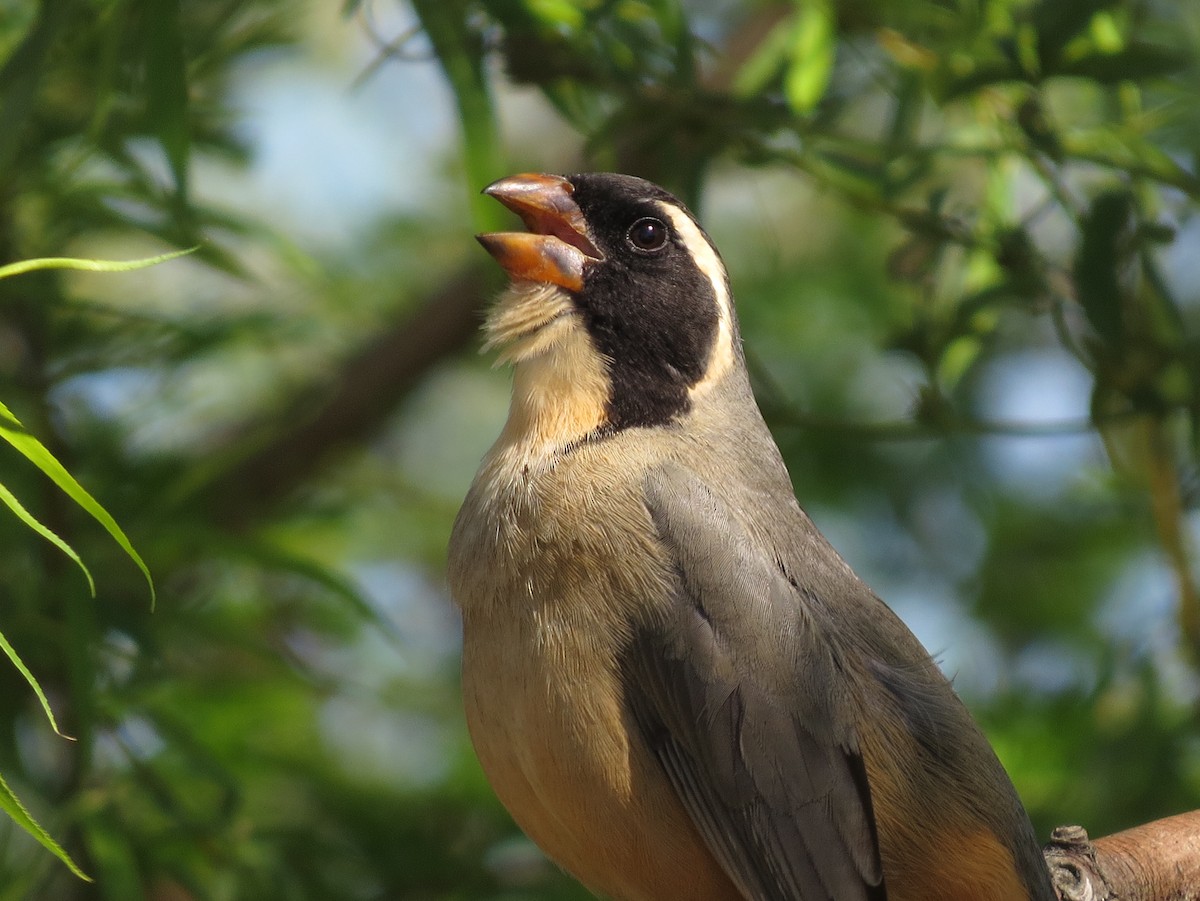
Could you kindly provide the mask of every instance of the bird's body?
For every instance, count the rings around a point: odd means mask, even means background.
[[[515,365],[513,403],[505,430],[485,459],[457,521],[451,544],[451,589],[464,614],[463,688],[468,724],[484,771],[520,826],[555,860],[596,893],[622,901],[951,901],[1048,901],[1053,898],[1028,819],[988,744],[921,645],[830,547],[795,501],[786,469],[751,397],[723,268],[711,244],[677,200],[644,182],[615,175],[501,182],[534,194],[500,198],[520,212],[535,234],[489,248],[518,279],[488,320],[491,339]],[[633,234],[648,217],[669,233],[671,244],[641,247],[654,228]],[[530,258],[524,238],[547,238]],[[545,242],[557,256],[545,270]]]

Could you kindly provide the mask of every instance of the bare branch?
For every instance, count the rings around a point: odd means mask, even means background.
[[[297,394],[279,420],[286,424],[278,435],[233,466],[204,491],[206,503],[216,520],[230,526],[243,525],[258,517],[342,452],[370,436],[433,366],[464,346],[477,329],[481,304],[496,279],[482,266],[468,265],[453,275],[411,314],[389,330],[378,335],[352,356],[332,379],[311,385]],[[259,430],[248,427],[242,433]]]
[[[1099,839],[1092,843],[1082,826],[1057,827],[1044,854],[1061,901],[1200,901],[1200,810],[1159,820]]]

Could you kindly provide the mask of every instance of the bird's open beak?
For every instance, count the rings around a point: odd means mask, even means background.
[[[508,232],[479,234],[476,238],[514,279],[556,284],[573,292],[582,291],[585,268],[590,263],[604,258],[591,241],[582,213],[572,198],[573,185],[561,176],[538,174],[521,174],[499,180],[485,188],[483,193],[493,197],[520,216],[530,232]]]

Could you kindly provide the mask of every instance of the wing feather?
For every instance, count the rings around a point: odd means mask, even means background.
[[[656,471],[646,482],[647,509],[676,566],[676,591],[667,614],[638,625],[623,660],[628,702],[638,726],[714,856],[749,901],[882,901],[886,899],[868,784],[835,646],[773,555],[753,546],[730,512],[692,473],[673,465]]]

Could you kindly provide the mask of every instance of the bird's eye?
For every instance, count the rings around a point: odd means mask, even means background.
[[[668,228],[662,221],[654,218],[646,217],[638,220],[631,226],[627,233],[627,240],[638,250],[650,252],[659,250],[665,246],[668,238]]]

